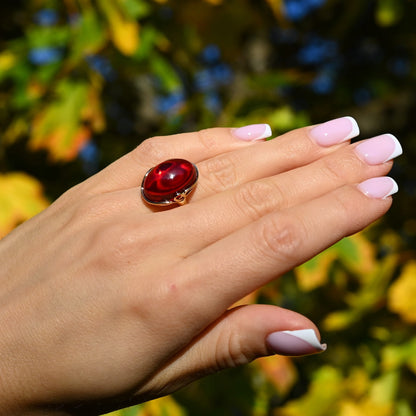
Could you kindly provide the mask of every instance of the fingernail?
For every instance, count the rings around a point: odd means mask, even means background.
[[[381,164],[395,158],[403,153],[402,148],[399,142],[396,137],[390,134],[384,134],[364,141],[359,144],[355,149],[356,152],[362,160],[371,165]]]
[[[357,123],[354,118],[348,116],[346,117],[338,118],[324,123],[317,126],[312,129],[309,133],[311,137],[318,145],[327,147],[350,139],[359,135],[359,128]]]
[[[379,177],[375,178],[372,178],[365,181],[358,185],[358,189],[367,196],[372,198],[383,199],[389,196],[398,192],[398,186],[396,182],[392,178],[388,177]]]
[[[233,129],[232,133],[239,139],[245,141],[252,141],[264,139],[270,137],[272,133],[270,125],[266,124],[255,124]]]
[[[275,332],[268,335],[266,341],[271,349],[277,354],[289,356],[298,356],[314,354],[316,353],[325,351],[327,347],[326,344],[321,344],[318,339],[314,330],[312,329],[302,329],[304,330],[283,331]]]

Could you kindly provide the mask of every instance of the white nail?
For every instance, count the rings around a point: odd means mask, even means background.
[[[345,141],[356,137],[360,134],[360,130],[357,122],[353,117],[349,116],[345,116],[346,119],[349,119],[352,125],[352,130],[349,134],[344,140]]]
[[[325,351],[327,347],[327,345],[325,344],[321,344],[318,339],[314,330],[312,329],[303,329],[301,330],[290,330],[282,331],[282,332],[296,337],[306,342],[318,350]]]
[[[392,153],[385,161],[386,162],[395,158],[399,156],[403,153],[402,147],[399,141],[394,135],[390,134],[386,134],[386,136],[389,136],[392,140],[394,143],[394,149]]]

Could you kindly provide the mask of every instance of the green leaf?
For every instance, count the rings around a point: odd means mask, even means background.
[[[127,16],[134,19],[140,19],[145,17],[149,15],[151,11],[151,7],[148,2],[141,0],[121,0],[120,2],[123,9]]]
[[[158,76],[164,88],[167,92],[171,92],[179,88],[181,85],[180,79],[172,66],[168,61],[159,54],[155,53],[152,56],[150,63],[151,67],[153,73]]]
[[[376,12],[376,20],[380,26],[392,26],[396,24],[402,18],[403,12],[403,8],[401,0],[378,0],[378,6]]]
[[[102,23],[93,9],[89,9],[84,11],[79,20],[75,25],[73,30],[71,42],[71,52],[72,50],[71,59],[78,60],[86,55],[97,53],[104,46],[107,41],[107,37]]]
[[[68,160],[74,158],[77,154],[79,150],[89,138],[90,134],[89,129],[82,124],[83,110],[88,103],[88,96],[89,88],[88,84],[80,82],[73,82],[66,80],[59,84],[56,90],[57,98],[54,102],[46,107],[42,112],[38,113],[33,123],[32,133],[29,144],[32,149],[39,149],[43,148],[48,150],[53,159],[58,160]]]

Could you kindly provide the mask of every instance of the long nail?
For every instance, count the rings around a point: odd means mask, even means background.
[[[362,160],[371,165],[375,165],[383,163],[395,158],[403,153],[402,148],[399,142],[396,137],[391,134],[384,134],[364,141],[359,144],[355,149],[355,151]]]
[[[347,116],[347,117],[338,118],[324,123],[319,125],[315,127],[309,132],[310,136],[318,145],[326,147],[348,140],[355,137],[359,135],[359,128],[357,123],[355,119],[351,117]]]
[[[314,354],[325,351],[327,347],[326,344],[321,344],[318,339],[314,330],[312,329],[302,329],[304,330],[282,331],[272,333],[267,336],[266,341],[270,348],[277,354],[289,356],[298,356]]]
[[[384,199],[391,195],[395,194],[398,190],[398,186],[396,182],[392,178],[388,177],[375,177],[367,180],[358,185],[358,189],[367,196],[373,198],[380,199]]]
[[[253,124],[242,127],[238,128],[232,130],[232,133],[239,139],[245,141],[254,141],[264,139],[270,137],[272,134],[271,127],[267,124]]]

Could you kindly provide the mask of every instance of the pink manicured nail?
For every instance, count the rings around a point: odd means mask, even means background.
[[[314,354],[320,352],[326,351],[326,344],[321,344],[318,339],[313,329],[302,329],[304,330],[283,331],[275,332],[268,335],[266,341],[269,347],[277,354],[289,356],[298,356]]]
[[[383,199],[397,192],[398,192],[398,186],[396,182],[392,178],[388,177],[379,177],[375,178],[372,178],[365,181],[358,185],[358,189],[367,196],[372,198]]]
[[[267,124],[255,124],[233,129],[232,133],[239,139],[245,141],[252,141],[264,139],[270,137],[272,133],[270,126]]]
[[[309,133],[311,137],[318,145],[326,147],[348,140],[359,135],[359,128],[357,123],[354,118],[348,116],[329,121],[319,125],[313,128]]]
[[[396,137],[390,134],[385,134],[366,140],[360,143],[355,149],[356,153],[366,162],[371,165],[381,164],[390,160],[402,154],[402,148],[399,142]]]

